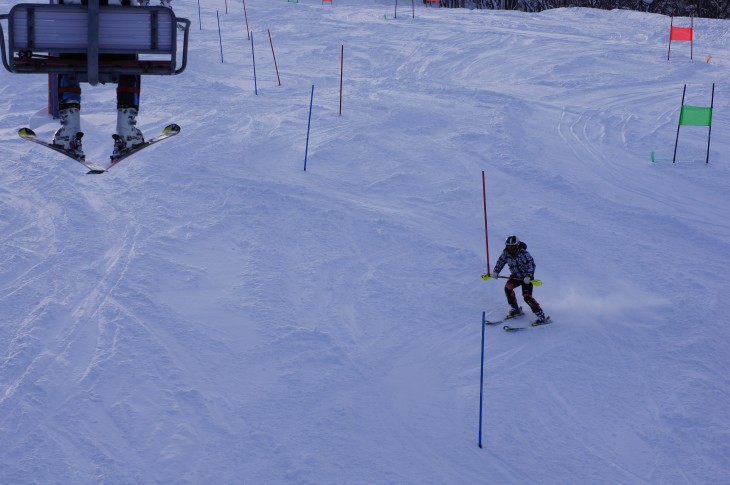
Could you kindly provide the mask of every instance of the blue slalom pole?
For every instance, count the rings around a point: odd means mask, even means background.
[[[309,117],[307,132],[306,144],[305,148],[304,171],[306,171],[307,164],[308,148],[310,131],[311,123],[311,118],[313,102],[314,85],[312,85],[311,92],[310,102]]]
[[[220,23],[219,11],[217,10],[216,12],[217,18],[219,37],[220,51],[221,57],[221,61],[223,64],[224,60],[222,43],[222,37]]]
[[[251,39],[252,58],[253,66],[254,78],[255,88],[255,92],[256,96],[258,94],[257,89],[257,82],[256,73],[255,62],[254,43],[253,34],[252,32],[250,33]]]
[[[481,363],[480,386],[479,413],[479,433],[478,444],[481,449],[482,447],[482,430],[483,408],[483,392],[484,370],[484,351],[485,329],[485,323],[486,319],[485,312],[483,312],[482,319],[482,329],[481,352]]]

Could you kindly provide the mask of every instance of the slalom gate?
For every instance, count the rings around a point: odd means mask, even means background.
[[[671,41],[690,41],[690,59],[694,58],[693,57],[693,16],[691,19],[690,27],[678,27],[673,25],[673,15],[670,21],[670,29],[669,44],[668,55],[667,59],[670,60],[671,48]]]
[[[693,126],[708,127],[708,137],[707,146],[706,163],[709,163],[710,138],[711,134],[712,114],[714,102],[714,94],[715,84],[713,83],[712,87],[711,102],[709,107],[704,107],[685,105],[684,103],[686,91],[686,83],[684,86],[676,138],[673,159],[673,163],[675,163],[680,129],[681,126]]]

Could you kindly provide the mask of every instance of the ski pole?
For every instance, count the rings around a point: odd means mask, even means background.
[[[515,281],[519,281],[524,282],[523,279],[505,276],[497,275],[491,275],[486,273],[481,275],[482,279],[486,281],[492,278],[499,279],[507,279]],[[533,279],[529,282],[536,286],[540,286],[543,284],[541,280]]]
[[[504,276],[497,275],[496,278],[502,279],[506,279],[515,281],[519,281],[524,282],[524,280],[519,278]],[[542,282],[536,279],[532,279],[531,278],[530,283],[536,286],[541,286]]]

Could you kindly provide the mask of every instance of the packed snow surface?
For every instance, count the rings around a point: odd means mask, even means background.
[[[59,123],[46,115],[47,76],[0,74],[0,484],[717,484],[726,482],[730,464],[730,318],[726,299],[730,292],[730,84],[730,38],[727,21],[694,19],[695,43],[674,42],[667,61],[670,17],[623,10],[559,9],[538,13],[432,8],[406,2],[379,1],[257,0],[239,1],[208,0],[175,2],[175,13],[192,21],[189,66],[180,77],[145,76],[138,125],[149,139],[171,121],[183,127],[180,135],[121,162],[107,174],[86,176],[83,166],[15,135],[25,125],[49,141]],[[499,327],[485,327],[482,448],[478,447],[482,315],[499,320],[507,310],[502,281],[481,281],[487,267],[481,172],[485,173],[490,263],[493,267],[509,233],[524,239],[537,264],[535,296],[555,324],[509,335]],[[101,164],[110,155],[116,119],[114,86],[84,86],[82,120],[86,157]],[[708,127],[682,126],[672,164],[684,84],[686,105],[714,108],[708,165]],[[312,106],[306,172],[304,165],[310,102]],[[9,11],[14,2],[1,0],[0,13]]]

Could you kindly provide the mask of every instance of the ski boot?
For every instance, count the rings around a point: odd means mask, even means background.
[[[510,319],[518,316],[523,315],[523,313],[522,308],[516,305],[513,305],[511,309],[505,318],[506,319]]]
[[[83,134],[80,130],[80,105],[74,105],[60,110],[61,126],[55,133],[52,139],[52,144],[61,147],[66,151],[72,154],[83,158],[82,140]]]
[[[531,325],[534,326],[538,326],[550,323],[550,317],[545,315],[543,311],[539,310],[536,314],[537,318]]]
[[[118,112],[116,132],[113,136],[114,142],[114,147],[112,159],[140,144],[144,143],[144,138],[142,133],[136,126],[137,109],[133,108],[119,108]]]

